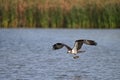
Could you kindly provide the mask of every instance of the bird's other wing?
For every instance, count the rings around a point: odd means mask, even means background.
[[[84,43],[88,45],[92,45],[96,46],[97,44],[95,41],[91,40],[83,40],[83,44]]]
[[[68,50],[72,50],[71,49],[68,45],[61,43],[57,43],[53,45],[53,49],[55,50],[63,48],[65,46]]]
[[[79,48],[80,50],[83,44],[83,41],[85,40],[76,40],[74,45],[73,50],[77,50],[78,52]]]
[[[73,49],[78,51],[80,48],[81,50],[81,48],[83,44],[83,43],[88,45],[92,45],[96,46],[98,44],[96,42],[92,40],[80,39],[81,40],[76,40],[74,45]]]

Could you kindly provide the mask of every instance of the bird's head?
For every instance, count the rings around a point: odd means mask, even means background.
[[[68,50],[67,53],[72,53],[72,51],[70,50]]]

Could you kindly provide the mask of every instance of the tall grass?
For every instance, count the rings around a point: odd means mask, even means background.
[[[0,28],[40,28],[120,28],[120,0],[36,0],[32,1],[28,0],[0,0]]]

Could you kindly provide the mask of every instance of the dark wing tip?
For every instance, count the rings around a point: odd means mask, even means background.
[[[91,45],[92,45],[96,46],[97,44],[97,42],[90,40],[88,40],[90,44]]]
[[[96,46],[97,44],[98,43],[94,42],[90,44]]]
[[[97,43],[97,42],[95,42],[94,44],[96,47]]]
[[[59,49],[63,47],[63,44],[61,43],[57,43],[53,45],[53,50],[55,50]]]
[[[54,43],[53,47],[53,51],[54,50],[58,49]]]

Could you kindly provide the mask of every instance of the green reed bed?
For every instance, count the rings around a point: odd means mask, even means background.
[[[65,6],[65,9],[60,7],[61,5],[54,6],[50,7],[48,5],[47,9],[46,6],[42,6],[42,8],[39,3],[37,3],[37,0],[36,1],[36,3],[32,3],[26,0],[27,3],[21,2],[13,2],[11,1],[7,2],[7,0],[0,0],[0,28],[37,28],[120,28],[120,3],[118,2],[116,3],[104,4],[100,6],[98,4],[94,3],[87,4],[83,7],[76,5],[73,6],[68,9]]]

